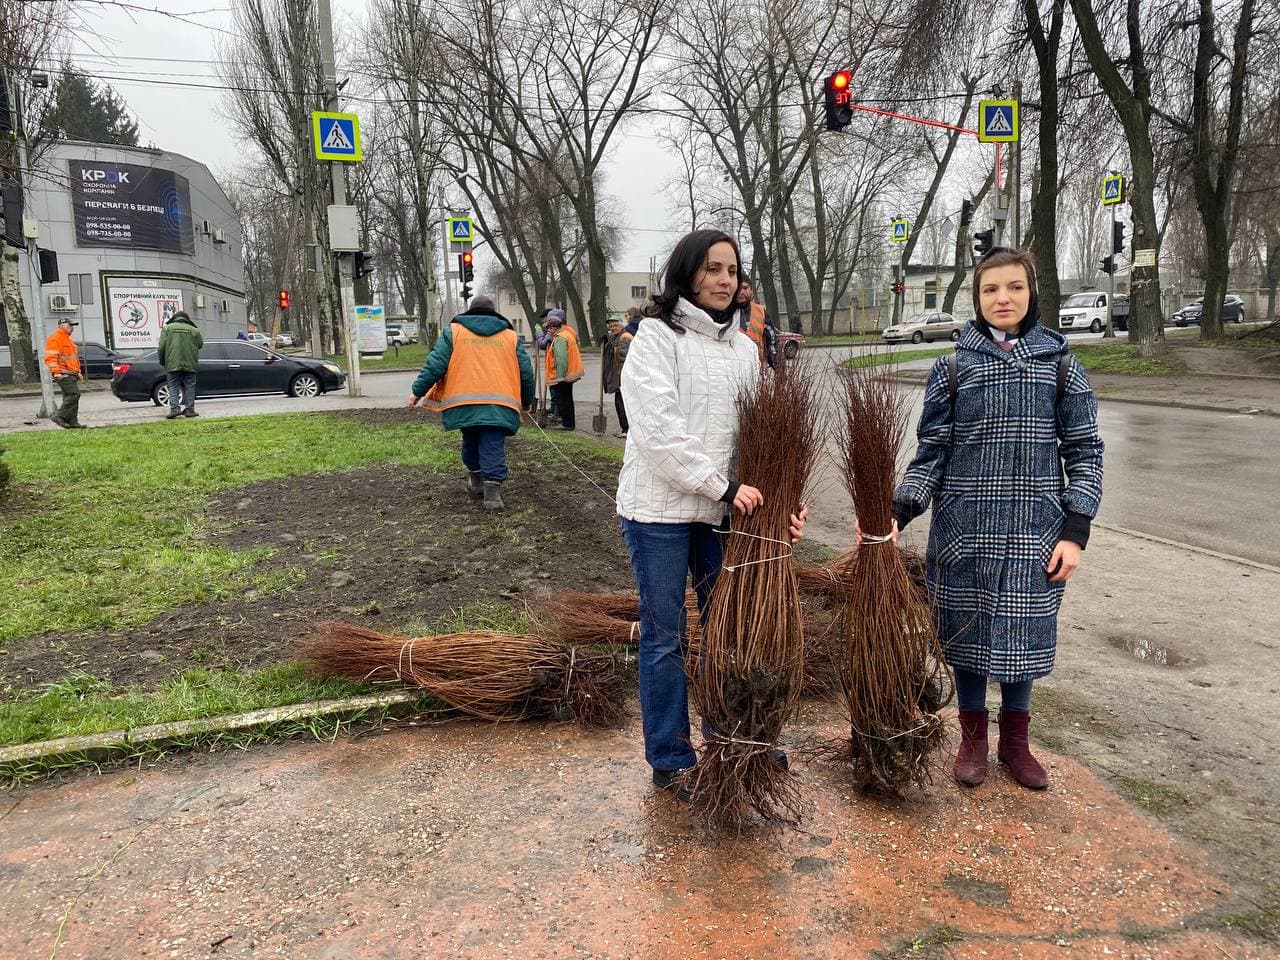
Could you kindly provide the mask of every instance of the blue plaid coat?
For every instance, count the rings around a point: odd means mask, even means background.
[[[928,375],[916,454],[894,496],[895,514],[916,517],[932,504],[933,512],[926,553],[926,571],[943,646],[949,664],[1007,683],[1048,675],[1054,663],[1058,613],[1064,585],[1048,582],[1046,566],[1062,532],[1065,511],[1096,517],[1102,492],[1103,446],[1097,427],[1097,404],[1084,370],[1073,357],[1063,397],[1055,410],[1059,358],[1067,349],[1063,335],[1036,324],[1006,353],[970,323],[957,344],[957,393],[953,410],[946,357],[940,358]]]

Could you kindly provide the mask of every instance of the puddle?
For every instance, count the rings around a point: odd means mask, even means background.
[[[1117,636],[1108,638],[1107,643],[1114,648],[1129,654],[1136,660],[1171,667],[1178,667],[1195,663],[1195,659],[1167,647],[1161,646],[1146,638]]]

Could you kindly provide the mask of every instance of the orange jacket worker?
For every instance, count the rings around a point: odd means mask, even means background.
[[[60,321],[56,330],[46,339],[44,362],[62,395],[60,408],[50,417],[51,421],[61,427],[74,429],[83,428],[78,419],[80,392],[79,383],[84,379],[77,347],[71,335],[79,321],[68,318]]]

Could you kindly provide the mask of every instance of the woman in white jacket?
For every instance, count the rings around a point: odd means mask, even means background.
[[[616,505],[640,597],[639,689],[647,760],[656,786],[669,790],[697,759],[690,738],[684,656],[687,646],[684,600],[689,574],[703,610],[722,564],[721,529],[730,507],[749,514],[764,502],[764,493],[735,476],[738,398],[760,375],[759,353],[753,341],[738,330],[733,308],[741,271],[735,240],[719,230],[697,230],[680,239],[663,270],[663,290],[654,295],[631,345],[620,386],[630,422]],[[806,510],[792,516],[792,537],[800,538]]]

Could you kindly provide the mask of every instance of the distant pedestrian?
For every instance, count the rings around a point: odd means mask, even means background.
[[[179,310],[166,323],[161,334],[157,358],[166,371],[169,410],[165,418],[174,419],[181,415],[188,417],[198,417],[195,407],[199,352],[203,345],[202,335],[187,313]]]
[[[925,567],[946,658],[955,675],[962,738],[954,766],[954,777],[965,785],[979,785],[986,777],[988,743],[987,682],[992,679],[1001,685],[998,757],[1020,785],[1037,790],[1048,786],[1048,775],[1028,749],[1032,681],[1051,672],[1056,652],[1057,616],[1065,584],[1078,568],[1102,494],[1103,444],[1097,424],[1097,403],[1083,368],[1068,352],[1064,336],[1040,324],[1034,263],[1030,253],[997,247],[980,260],[974,272],[973,296],[976,318],[964,328],[953,357],[939,358],[927,379],[916,453],[893,499],[897,531],[933,505]]]
[[[774,369],[778,367],[781,356],[777,348],[777,334],[776,329],[763,304],[754,301],[754,290],[751,277],[743,276],[734,303],[734,307],[741,331],[747,334],[756,345],[761,362]]]
[[[471,497],[482,498],[485,509],[502,510],[501,488],[509,474],[505,456],[505,439],[518,431],[521,412],[531,409],[535,396],[534,369],[513,324],[498,312],[491,298],[479,294],[471,299],[467,310],[455,317],[438,339],[412,386],[408,407],[416,408],[425,395],[428,408],[442,412],[443,429],[462,431],[462,460],[468,471],[468,489]]]
[[[622,320],[611,320],[608,325],[608,333],[602,351],[602,376],[604,392],[613,394],[619,425],[619,432],[614,436],[625,437],[628,431],[628,421],[620,387],[622,371],[632,338],[625,330]]]
[[[241,330],[237,331],[235,339],[242,341],[247,341],[248,337],[245,331]]]
[[[546,320],[547,329],[552,333],[551,343],[546,355],[546,374],[553,398],[553,410],[561,419],[560,429],[571,431],[576,428],[576,414],[573,397],[573,385],[585,374],[575,331],[566,324],[564,310],[554,309],[548,312]]]
[[[58,411],[49,416],[51,421],[62,428],[78,429],[83,428],[78,419],[78,410],[80,399],[80,384],[85,378],[80,362],[78,350],[71,334],[80,323],[76,319],[62,319],[46,340],[44,362],[62,395],[62,400]]]

